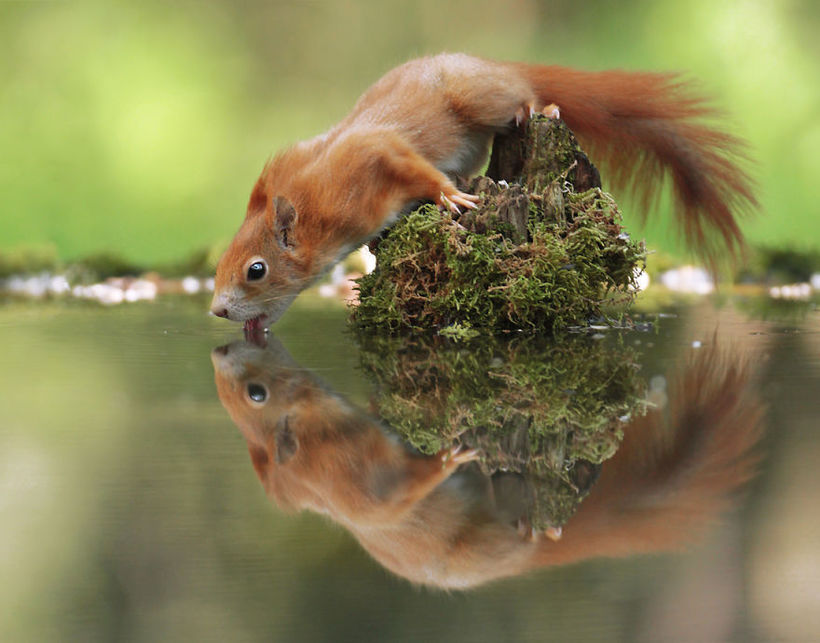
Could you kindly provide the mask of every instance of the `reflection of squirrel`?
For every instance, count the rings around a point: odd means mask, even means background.
[[[513,497],[518,486],[509,484],[505,474],[484,477],[474,465],[459,468],[460,463],[475,458],[475,453],[449,450],[431,458],[415,454],[386,433],[383,426],[322,386],[304,370],[298,368],[280,346],[264,351],[250,344],[236,343],[213,350],[212,357],[220,399],[246,438],[253,466],[270,496],[284,509],[307,509],[326,515],[349,530],[375,559],[395,573],[417,583],[449,588],[467,588],[548,565],[569,563],[593,557],[614,556],[676,548],[686,543],[728,503],[729,494],[751,476],[753,459],[748,455],[760,432],[760,407],[748,397],[749,372],[714,348],[701,349],[695,362],[672,385],[667,421],[657,411],[627,425],[621,449],[602,466],[600,478],[575,514],[566,522],[559,540],[522,530],[521,499]]]
[[[696,120],[713,112],[701,99],[691,96],[672,74],[615,72],[584,72],[561,67],[494,62],[456,54],[414,60],[389,72],[360,98],[350,115],[328,132],[284,151],[266,165],[251,194],[245,221],[218,266],[212,312],[255,328],[267,327],[281,315],[297,294],[333,263],[391,223],[404,207],[428,199],[452,210],[474,207],[478,198],[456,189],[454,179],[475,173],[483,164],[493,135],[539,111],[560,116],[609,168],[615,185],[632,185],[649,202],[666,175],[670,175],[683,227],[689,240],[703,248],[710,229],[719,233],[731,250],[742,241],[733,209],[754,202],[749,180],[731,161],[739,141]]]

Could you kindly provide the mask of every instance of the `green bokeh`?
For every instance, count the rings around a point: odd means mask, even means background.
[[[755,244],[808,249],[820,247],[814,180],[820,173],[820,59],[816,36],[820,9],[816,3],[763,1],[729,2],[544,2],[504,3],[460,0],[445,4],[429,0],[413,3],[182,2],[171,5],[156,2],[0,3],[0,251],[27,246],[52,245],[63,260],[107,250],[144,264],[173,261],[201,247],[228,240],[241,221],[249,190],[266,159],[281,146],[324,130],[344,114],[361,91],[387,69],[408,58],[425,53],[460,50],[491,57],[559,63],[589,68],[671,69],[687,71],[727,111],[730,130],[748,139],[760,188],[761,214],[744,226]],[[665,215],[646,229],[648,243],[674,253],[681,249]],[[625,201],[622,206],[629,223],[631,207]]]

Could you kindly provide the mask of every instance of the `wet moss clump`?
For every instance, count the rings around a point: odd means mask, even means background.
[[[615,454],[622,438],[624,422],[644,410],[643,394],[645,386],[638,372],[637,357],[633,349],[575,335],[558,344],[529,337],[482,339],[457,344],[437,336],[392,337],[364,335],[360,337],[362,370],[375,382],[374,411],[404,439],[424,454],[433,454],[458,444],[479,450],[481,470],[487,475],[516,473],[523,477],[529,499],[528,516],[533,527],[540,530],[564,524],[594,483],[601,463]]]
[[[358,280],[360,304],[352,311],[352,322],[360,328],[389,330],[424,329],[493,332],[521,329],[544,331],[580,324],[603,315],[611,304],[621,311],[633,298],[634,279],[645,258],[644,244],[631,240],[622,227],[620,211],[611,196],[601,190],[597,171],[577,145],[573,135],[561,121],[533,118],[525,131],[496,142],[487,177],[479,177],[464,189],[482,196],[478,209],[452,216],[427,203],[404,217],[375,244],[376,270]]]

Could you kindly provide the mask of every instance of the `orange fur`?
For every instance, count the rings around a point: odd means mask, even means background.
[[[592,557],[613,556],[678,548],[692,539],[729,504],[731,494],[753,474],[754,457],[749,453],[760,435],[761,408],[750,395],[750,368],[715,347],[702,349],[680,377],[672,382],[668,417],[654,412],[627,427],[621,449],[603,465],[599,480],[566,525],[558,542],[542,534],[523,536],[519,526],[527,522],[517,484],[503,484],[519,474],[498,473],[488,478],[474,465],[462,466],[475,455],[452,450],[430,457],[417,455],[391,435],[388,428],[325,388],[309,373],[299,368],[274,339],[268,351],[240,341],[212,352],[219,397],[247,441],[252,463],[267,492],[281,508],[320,512],[348,529],[374,558],[393,572],[416,583],[456,589],[475,586],[549,565],[570,563]],[[252,400],[247,393],[254,385],[267,391],[264,402]]]
[[[742,238],[735,215],[755,202],[750,181],[734,162],[742,146],[738,140],[701,122],[714,111],[670,74],[613,71],[590,73],[560,67],[495,62],[458,54],[444,54],[408,62],[388,73],[359,98],[350,115],[326,133],[282,152],[266,165],[252,193],[244,223],[218,266],[212,312],[221,316],[266,327],[275,322],[296,295],[351,249],[376,235],[412,203],[428,199],[451,209],[471,206],[475,198],[456,189],[454,178],[473,174],[484,164],[493,136],[526,115],[553,103],[584,145],[591,147],[609,167],[616,185],[633,187],[649,204],[667,175],[671,178],[685,237],[712,261],[720,250],[708,232],[715,230],[732,253],[742,245]],[[254,258],[266,263],[265,277],[249,281],[248,269]],[[279,225],[277,202],[289,212],[287,226]]]
[[[641,199],[646,213],[668,174],[671,178],[680,221],[687,240],[711,261],[720,250],[708,232],[716,231],[729,251],[740,250],[742,235],[734,214],[756,204],[750,179],[735,163],[744,156],[742,141],[702,122],[703,117],[716,117],[718,113],[673,73],[636,73],[620,71],[588,72],[561,67],[522,65],[517,67],[537,89],[541,103],[557,102],[560,107],[562,118],[588,149],[592,158],[608,167],[608,176],[616,188],[631,188]]]

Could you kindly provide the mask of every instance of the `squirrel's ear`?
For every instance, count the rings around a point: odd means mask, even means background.
[[[285,197],[278,196],[273,199],[274,221],[274,228],[276,239],[282,248],[288,250],[293,250],[295,246],[294,226],[297,218],[297,214],[295,208]]]
[[[284,420],[279,422],[275,435],[275,441],[277,450],[276,457],[277,464],[283,464],[290,460],[296,453],[298,449],[298,441],[289,428],[287,415]]]
[[[251,194],[247,208],[246,217],[249,217],[261,214],[265,212],[268,198],[264,183],[261,176],[256,183]]]

